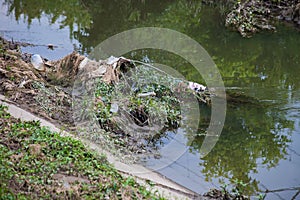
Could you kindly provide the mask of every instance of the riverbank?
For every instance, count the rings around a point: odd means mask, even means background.
[[[0,102],[1,124],[4,128],[5,133],[1,132],[1,142],[4,146],[1,150],[3,168],[12,173],[10,174],[4,174],[1,178],[2,197],[21,197],[33,199],[37,197],[47,198],[47,194],[58,199],[65,199],[70,196],[75,199],[90,198],[86,194],[90,195],[91,198],[101,198],[106,196],[112,199],[146,199],[150,198],[157,199],[196,199],[197,195],[190,191],[149,170],[137,165],[127,165],[119,161],[107,152],[88,141],[83,141],[79,138],[69,133],[62,131],[48,121],[35,116],[28,112],[18,107],[4,97],[0,95]],[[39,194],[35,189],[25,192],[22,186],[15,188],[15,185],[10,185],[10,182],[19,182],[26,181],[17,179],[7,180],[7,176],[11,175],[17,178],[21,176],[28,181],[26,187],[31,187],[31,180],[34,184],[35,180],[29,177],[24,177],[29,175],[23,172],[18,170],[11,172],[10,166],[6,165],[11,159],[14,164],[17,161],[26,165],[34,165],[31,167],[38,171],[31,171],[30,175],[37,179],[43,182],[39,185],[43,191]],[[104,183],[90,180],[91,176],[86,174],[91,170],[85,171],[86,167],[91,164],[82,158],[78,159],[81,154],[90,155],[95,159],[94,163],[97,167],[93,168],[94,172],[93,176],[101,173],[103,177],[97,178],[108,179]],[[17,134],[18,130],[13,129],[12,127],[19,127],[23,129],[22,133],[30,139],[21,139],[17,142],[20,148],[12,148],[9,155],[5,150],[5,147],[12,147],[13,136],[8,133]],[[133,190],[133,194],[137,191],[137,196],[134,195],[130,197],[122,196],[118,196],[118,190],[126,192],[123,187],[119,189],[117,185],[125,185],[128,191]],[[52,161],[51,168],[44,172],[49,175],[45,177],[39,173],[40,168],[47,167],[49,158]],[[110,185],[116,184],[113,192],[108,188],[101,188],[101,184]],[[29,155],[37,160],[35,163],[27,160],[23,160],[29,151]],[[65,168],[62,165],[65,159],[72,163]],[[60,149],[63,142],[67,149],[72,146],[72,150]],[[61,156],[59,161],[57,155],[54,159],[52,154],[67,154]],[[33,139],[31,134],[38,134],[39,140]],[[100,193],[94,192],[95,186],[98,187]],[[140,174],[135,171],[138,169],[146,173]],[[78,172],[77,166],[85,166]],[[116,178],[110,179],[112,175],[117,176]],[[58,172],[62,167],[64,172]],[[104,167],[99,170],[99,165]],[[8,122],[12,126],[6,126]],[[39,161],[40,166],[35,165]],[[87,189],[82,189],[85,185]],[[78,164],[75,166],[72,162]],[[89,190],[89,188],[94,188],[93,190]],[[54,145],[51,140],[55,141]],[[27,143],[34,143],[28,145]],[[32,152],[36,150],[39,152]]]
[[[1,175],[1,198],[50,198],[64,199],[68,198],[77,199],[87,198],[134,199],[162,199],[166,198],[171,199],[177,198],[184,199],[196,198],[195,194],[149,170],[143,169],[145,173],[136,177],[134,173],[137,166],[130,166],[117,161],[117,159],[105,152],[105,157],[102,149],[86,140],[86,144],[94,150],[83,148],[82,139],[66,132],[62,136],[60,129],[72,131],[71,100],[71,95],[61,87],[50,84],[52,79],[47,76],[45,71],[36,70],[30,62],[30,55],[20,53],[19,48],[21,44],[7,41],[1,37],[0,50],[0,77],[1,93],[6,95],[1,97],[1,140],[2,170],[8,172]],[[13,167],[17,162],[27,167],[24,172],[21,165]],[[50,127],[51,131],[41,126],[37,121],[48,127]],[[20,132],[24,133],[16,142],[14,138],[19,137]],[[6,104],[9,109],[9,114],[6,109],[2,104]],[[43,118],[35,117],[30,113],[34,113]],[[56,82],[60,76],[55,76]],[[68,91],[68,86],[63,88]],[[28,111],[23,110],[19,107],[26,109]],[[32,120],[36,121],[22,122]],[[115,165],[116,169],[111,164]]]
[[[110,199],[130,198],[135,199],[146,199],[150,198],[159,199],[164,199],[159,195],[147,190],[144,186],[139,186],[133,178],[129,177],[126,178],[122,176],[107,162],[106,158],[85,149],[82,143],[70,137],[61,137],[58,133],[54,133],[43,127],[41,127],[39,121],[24,122],[11,116],[7,111],[5,106],[1,105],[0,108],[1,128],[1,143],[0,147],[1,155],[1,170],[0,193],[1,199],[80,199],[84,198],[101,199],[109,198]]]
[[[14,43],[1,39],[0,79],[1,93],[7,97],[3,101],[9,104],[14,104],[19,106],[24,109],[41,117],[62,129],[72,131],[71,121],[72,117],[70,112],[71,100],[70,88],[67,84],[61,87],[62,82],[57,78],[49,77],[50,73],[46,70],[35,69],[31,64],[27,54],[21,54],[19,50],[19,45],[14,45]],[[19,190],[21,196],[31,195],[35,196],[46,195],[49,188],[45,182],[55,174],[60,177],[52,182],[60,187],[59,183],[63,183],[63,187],[57,195],[54,191],[52,194],[64,198],[68,195],[80,195],[82,191],[82,186],[92,181],[85,177],[86,172],[83,170],[73,178],[74,174],[63,174],[58,171],[46,177],[36,178],[40,176],[33,171],[26,175],[35,177],[32,181],[39,181],[43,184],[42,193],[36,193],[41,189],[30,185],[31,182],[24,182],[27,178],[20,180],[15,178],[14,181],[27,185],[25,189],[32,188],[31,193],[24,193],[22,185],[14,189],[9,183],[11,174],[7,174],[3,183],[8,184],[3,186],[5,195],[11,195],[15,197],[19,194],[17,189],[21,189]],[[160,187],[159,191],[163,191],[156,195],[143,188],[135,183],[129,189],[135,190],[141,187],[140,191],[144,192],[146,195],[138,193],[133,195],[147,198],[151,196],[154,198],[162,198],[161,194],[169,199],[173,199],[174,195],[179,198],[205,198],[191,192],[176,184],[152,172],[148,171],[144,177],[135,178],[141,180],[143,185],[150,181],[151,185]],[[18,155],[34,156],[36,154],[29,149],[37,147],[43,151],[37,154],[38,158],[31,163],[29,168],[43,168],[45,156],[44,150],[50,153],[59,152],[59,149],[48,149],[48,146],[44,144],[49,138],[45,135],[41,135],[39,139],[44,141],[40,144],[36,141],[31,140],[32,132],[27,132],[27,127],[24,133],[26,139],[16,141],[22,145],[11,154],[6,154],[7,150],[5,144],[3,151],[7,162],[12,162],[6,159],[24,159]],[[137,166],[127,168],[123,163],[119,162],[116,166],[120,173],[127,176],[137,169]],[[51,132],[54,138],[54,143],[62,144],[67,140],[71,143],[76,142],[72,138],[67,139]],[[14,118],[10,118],[11,122],[6,132],[11,132],[13,127],[17,126],[22,128],[24,123]],[[118,182],[115,190],[122,190],[123,184],[127,187],[125,183],[128,179],[118,178],[111,181]],[[224,194],[215,189],[213,193],[208,193],[206,198],[218,198]],[[30,122],[25,126],[40,131],[45,131],[39,125],[33,122]],[[69,190],[71,187],[69,182],[63,182],[68,179],[76,180],[80,184]],[[108,155],[107,160],[116,164],[118,159]],[[4,134],[3,141],[11,141],[15,136],[12,138],[5,137],[9,135]],[[59,161],[55,164],[51,170],[59,169]],[[69,171],[79,171],[71,166],[67,167]],[[10,171],[11,165],[4,165],[8,168],[3,169]],[[2,112],[5,116],[9,117],[2,107]],[[38,162],[40,166],[30,166]],[[72,159],[76,158],[76,155],[71,155]],[[87,165],[87,163],[79,163],[79,165]],[[52,85],[54,80],[58,85]],[[72,134],[67,137],[76,137]],[[115,169],[109,168],[108,172]],[[6,117],[0,117],[5,121]],[[68,150],[62,152],[68,154]],[[69,160],[68,156],[62,156]],[[27,160],[23,160],[26,166]],[[51,63],[45,61],[49,66]],[[20,110],[15,113],[22,113]],[[19,175],[19,172],[12,172]],[[94,150],[97,146],[95,143]],[[96,196],[101,194],[95,193]],[[27,117],[23,115],[23,119]],[[7,127],[5,124],[1,126]],[[152,191],[152,187],[148,187]],[[154,177],[158,178],[151,180]],[[99,182],[97,184],[104,184]]]

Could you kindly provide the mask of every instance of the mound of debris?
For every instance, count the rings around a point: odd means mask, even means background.
[[[230,13],[226,16],[226,26],[238,30],[243,37],[251,37],[255,33],[264,30],[274,31],[276,29],[274,25],[273,21],[277,19],[282,20],[293,23],[298,26],[300,26],[300,0],[279,0],[281,1],[245,0],[247,1],[238,2]]]

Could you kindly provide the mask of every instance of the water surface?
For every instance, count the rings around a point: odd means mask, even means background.
[[[258,99],[261,103],[257,105],[228,105],[225,125],[220,138],[211,153],[204,158],[200,158],[199,151],[204,138],[201,134],[206,130],[209,117],[209,109],[201,107],[201,118],[198,135],[191,137],[182,137],[177,143],[186,149],[185,153],[171,164],[158,171],[164,175],[198,193],[202,193],[213,187],[219,187],[225,184],[234,184],[236,179],[247,184],[244,192],[254,195],[262,191],[280,189],[300,186],[300,75],[300,34],[293,26],[279,25],[276,33],[263,32],[250,39],[241,38],[239,34],[224,28],[224,18],[220,9],[202,5],[196,2],[179,0],[175,1],[102,1],[81,1],[77,0],[57,1],[43,1],[38,3],[24,0],[0,0],[0,34],[7,38],[35,44],[38,46],[22,48],[25,52],[38,53],[49,59],[57,59],[75,50],[87,55],[100,42],[115,34],[132,28],[150,26],[170,28],[186,34],[201,44],[213,58],[222,75],[226,88],[244,93]],[[201,74],[196,73],[195,69],[180,57],[164,52],[152,50],[144,50],[130,53],[125,56],[137,59],[166,64],[177,70],[190,80],[202,82]],[[292,199],[298,190],[285,190],[281,192],[267,193],[267,199]],[[151,168],[154,164],[166,162],[164,160],[150,159],[145,164]],[[50,51],[46,46],[50,43],[58,47]]]

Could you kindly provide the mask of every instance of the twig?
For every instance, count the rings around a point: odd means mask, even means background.
[[[272,190],[266,189],[265,193],[271,193],[280,192],[294,190],[300,190],[300,187],[292,187],[288,188],[284,188]]]
[[[166,75],[170,76],[170,75],[164,71],[156,67],[155,67],[152,65],[148,63],[146,63],[136,60],[130,60],[134,63],[137,63],[147,66],[156,70]],[[171,76],[171,77],[175,79],[180,80],[187,83],[189,82],[185,80],[180,78],[176,78]]]
[[[298,195],[300,194],[300,190],[298,190],[295,195],[291,198],[291,200],[295,200]]]

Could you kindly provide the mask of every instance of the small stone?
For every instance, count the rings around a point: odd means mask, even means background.
[[[49,44],[47,45],[48,49],[54,50],[54,45],[53,44]]]

